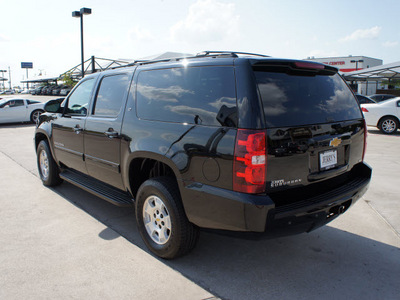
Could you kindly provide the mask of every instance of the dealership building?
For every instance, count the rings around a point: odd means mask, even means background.
[[[350,72],[358,71],[364,69],[375,67],[383,64],[383,60],[364,56],[346,56],[344,57],[330,57],[322,58],[308,57],[307,60],[319,62],[328,65],[338,68],[340,73],[343,74]],[[366,83],[359,83],[352,86],[355,91],[359,93],[364,95],[368,95],[375,94],[377,89],[377,84],[366,85]]]

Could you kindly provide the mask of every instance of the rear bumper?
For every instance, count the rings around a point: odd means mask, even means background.
[[[277,236],[308,232],[328,223],[344,212],[360,198],[367,190],[370,182],[372,170],[365,164],[360,164],[355,176],[341,186],[314,197],[299,201],[292,201],[289,205],[276,206],[273,200],[267,195],[250,195],[199,184],[194,184],[183,187],[182,191],[185,210],[189,220],[198,226],[204,228],[232,231],[260,233],[266,236]]]

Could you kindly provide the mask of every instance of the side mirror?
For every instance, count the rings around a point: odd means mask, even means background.
[[[61,113],[62,111],[62,109],[61,104],[64,99],[65,98],[61,98],[59,99],[51,100],[46,103],[44,107],[44,109],[46,112],[55,113]]]

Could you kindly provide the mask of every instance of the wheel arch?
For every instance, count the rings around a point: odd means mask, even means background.
[[[35,153],[37,150],[37,148],[40,142],[44,140],[47,142],[52,155],[57,164],[58,164],[58,162],[54,154],[54,151],[52,143],[50,142],[50,138],[47,133],[46,131],[41,128],[38,128],[36,131],[34,139],[35,147]]]
[[[183,182],[179,171],[175,164],[164,156],[149,152],[140,152],[129,158],[128,167],[125,172],[125,179],[126,185],[134,198],[135,198],[141,184],[148,179],[156,177],[165,176],[171,177],[177,184],[180,191],[180,183]]]
[[[389,115],[385,115],[383,116],[378,120],[377,127],[379,127],[380,123],[386,118],[393,118],[397,123],[398,127],[400,127],[400,122],[399,118],[394,115],[393,115],[387,114]]]

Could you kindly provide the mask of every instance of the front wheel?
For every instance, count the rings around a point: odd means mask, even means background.
[[[136,218],[140,233],[147,247],[155,254],[160,257],[167,259],[172,259],[183,255],[189,252],[196,244],[198,237],[198,228],[189,222],[185,214],[181,201],[179,190],[174,179],[167,177],[160,177],[146,180],[141,186],[138,192],[136,202]]]
[[[59,176],[59,169],[56,163],[53,158],[47,142],[43,140],[41,140],[37,148],[37,162],[39,174],[42,181],[44,185],[49,186],[54,186],[59,184],[63,181]]]
[[[385,117],[380,121],[378,126],[381,132],[385,134],[391,134],[395,133],[398,128],[398,122],[395,118],[391,117]]]

